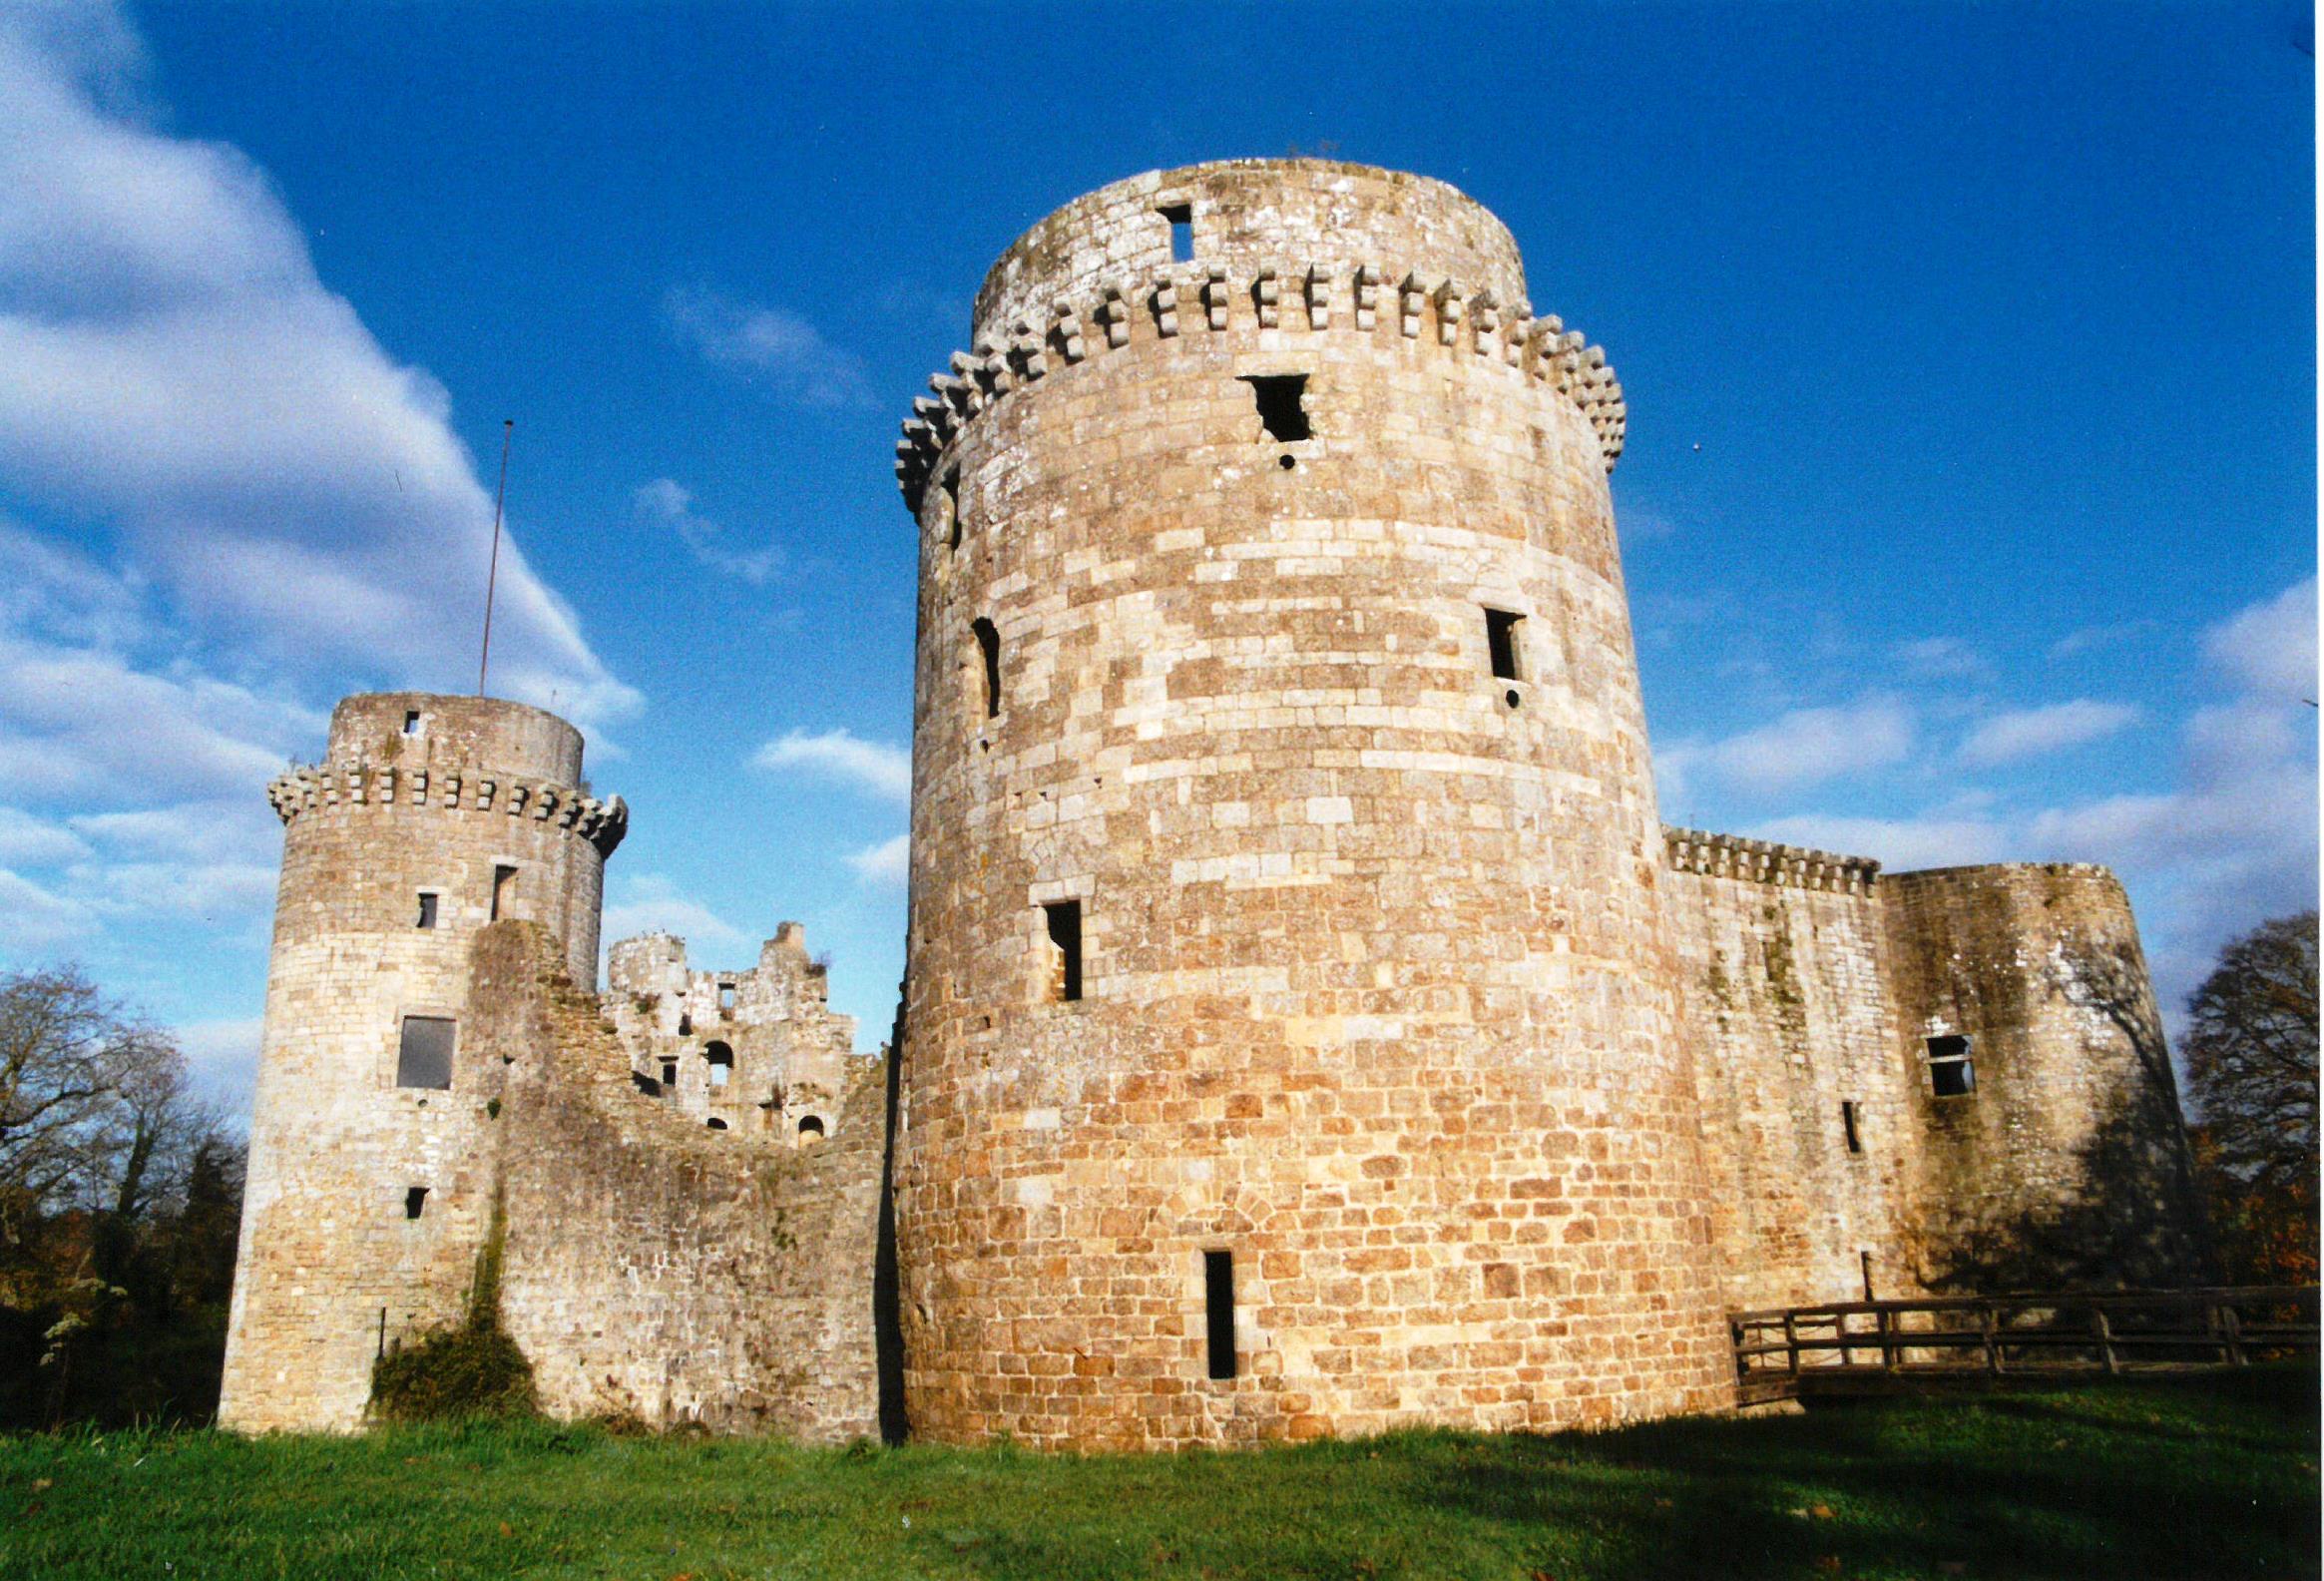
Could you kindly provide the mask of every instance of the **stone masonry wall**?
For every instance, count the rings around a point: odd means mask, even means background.
[[[808,954],[802,925],[785,921],[762,947],[756,967],[740,971],[691,971],[685,942],[667,934],[650,934],[616,943],[609,953],[606,1011],[619,1030],[641,1086],[696,1122],[729,1130],[766,1132],[809,1145],[827,1136],[835,1105],[857,1078],[863,1061],[853,1053],[856,1021],[829,1010],[827,971]]]
[[[2085,864],[2026,864],[1933,870],[1883,878],[1900,1065],[1911,1073],[1923,1163],[1916,1187],[1923,1283],[1944,1290],[2158,1288],[2200,1281],[2207,1261],[2172,1072],[2129,905],[2112,873]],[[1975,1070],[1974,1094],[1940,1098],[1929,1079],[1929,1038],[1966,1035]]]
[[[1906,1243],[1910,1192],[1918,1180],[1918,1099],[1894,1054],[1896,1035],[1885,968],[1882,895],[1872,862],[1673,828],[1664,912],[1680,968],[1699,1091],[1713,1230],[1727,1308],[1745,1310],[1864,1299],[1868,1253],[1874,1295],[1886,1299],[1920,1293]],[[1857,1151],[1850,1151],[1846,1105],[1854,1105]]]
[[[230,1322],[220,1419],[241,1429],[348,1429],[360,1419],[380,1345],[458,1313],[488,1217],[485,1113],[501,1093],[502,1069],[466,1042],[468,944],[492,912],[495,866],[517,869],[503,907],[555,929],[575,970],[593,974],[603,861],[626,827],[626,808],[580,791],[581,738],[565,723],[517,703],[414,694],[348,698],[333,714],[325,764],[284,775],[269,790],[285,827],[240,1246]],[[405,1015],[451,1018],[456,1035],[448,1090],[397,1086],[398,1047]],[[435,926],[419,927],[422,892],[436,897]]]
[[[477,939],[472,1038],[511,1064],[504,1127],[506,1248],[502,1312],[508,1330],[533,1362],[544,1405],[553,1415],[630,1415],[656,1428],[695,1423],[721,1431],[769,1431],[810,1441],[840,1442],[878,1430],[871,1299],[886,1096],[881,1061],[857,1059],[830,1108],[831,1133],[813,1147],[776,1132],[716,1132],[637,1088],[628,1051],[596,999],[572,986],[537,929],[495,927]]]
[[[1366,1431],[1416,1419],[1538,1428],[1711,1407],[1732,1399],[1694,1109],[1655,894],[1662,857],[1605,471],[1620,434],[1578,340],[1516,318],[1513,253],[1485,280],[1448,280],[1473,255],[1414,256],[1432,238],[1506,235],[1451,189],[1298,163],[1182,171],[1134,184],[1037,229],[1003,294],[1046,316],[1019,339],[990,287],[977,340],[1012,348],[937,384],[933,455],[903,458],[922,533],[910,959],[896,1194],[907,1389],[915,1433],[1073,1445],[1158,1445]],[[1237,240],[1235,259],[1175,265],[1079,298],[1088,260],[1140,258],[1167,228],[1144,204],[1168,190]],[[1205,1254],[1232,1256],[1234,1378],[1206,1369]],[[1304,374],[1309,438],[1269,438],[1247,377]],[[1083,997],[1064,1001],[1045,905],[1080,905]],[[1522,614],[1517,678],[1494,676],[1486,609]]]

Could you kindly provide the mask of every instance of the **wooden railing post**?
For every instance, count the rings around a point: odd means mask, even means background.
[[[2097,1340],[2101,1364],[2108,1374],[2116,1374],[2119,1370],[2116,1353],[2112,1340],[2109,1318],[2103,1306],[2093,1306],[2092,1310],[2092,1327]]]
[[[1876,1324],[1880,1342],[1881,1364],[1884,1371],[1894,1372],[1896,1364],[1896,1354],[1893,1338],[1893,1314],[1883,1308],[1876,1313]]]
[[[1996,1341],[1997,1313],[1992,1303],[1981,1303],[1978,1310],[1983,1346],[1987,1370],[1998,1376],[2004,1371],[2000,1351]]]
[[[1787,1370],[1795,1377],[1800,1367],[1795,1312],[1787,1310],[1783,1313],[1782,1321],[1783,1333],[1786,1345]]]
[[[2239,1316],[2231,1302],[2222,1302],[2218,1310],[2224,1338],[2224,1348],[2226,1359],[2233,1365],[2242,1366],[2247,1364],[2247,1357],[2241,1342]]]

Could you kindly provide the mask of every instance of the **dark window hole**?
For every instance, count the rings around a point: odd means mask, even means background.
[[[1170,227],[1170,254],[1172,262],[1189,262],[1193,257],[1193,244],[1191,230],[1191,204],[1162,206],[1157,213]]]
[[[1241,379],[1252,387],[1257,410],[1267,435],[1276,442],[1302,441],[1312,437],[1309,421],[1303,407],[1305,374],[1278,374],[1274,375],[1243,375]]]
[[[1208,1250],[1203,1253],[1204,1265],[1207,1351],[1207,1375],[1213,1379],[1233,1379],[1236,1374],[1232,1254],[1223,1250]]]

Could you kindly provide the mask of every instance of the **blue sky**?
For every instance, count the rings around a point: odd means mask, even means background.
[[[896,422],[965,333],[970,298],[990,259],[1045,212],[1113,178],[1204,158],[1318,152],[1447,178],[1500,213],[1525,249],[1534,300],[1608,346],[1632,412],[1615,488],[1666,818],[1872,854],[1896,866],[2011,858],[2107,860],[2130,884],[2163,994],[2180,999],[2221,941],[2316,891],[2316,317],[2313,28],[2296,5],[936,8],[47,5],[0,15],[0,963],[76,959],[181,1032],[228,1102],[247,1090],[279,837],[260,788],[286,758],[315,756],[332,700],[377,685],[470,687],[501,419],[518,419],[495,684],[585,725],[595,785],[634,806],[609,887],[609,935],[659,924],[690,935],[697,964],[741,963],[783,917],[832,954],[834,998],[877,1042],[900,974],[913,608],[911,531],[889,474]]]

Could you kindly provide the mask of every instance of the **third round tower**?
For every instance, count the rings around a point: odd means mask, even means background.
[[[1137,1447],[1355,1432],[1419,1420],[1536,1428],[1712,1407],[1732,1400],[1732,1365],[1711,1276],[1696,1116],[1658,912],[1659,829],[1607,478],[1624,438],[1624,403],[1602,352],[1530,306],[1516,244],[1490,212],[1438,181],[1301,159],[1207,164],[1111,185],[1045,219],[1000,258],[978,297],[972,341],[908,421],[897,467],[921,540],[908,987],[900,1085],[896,1216],[911,1424],[931,1437]]]

